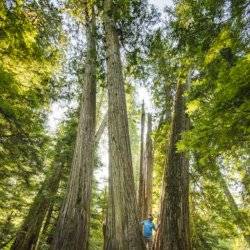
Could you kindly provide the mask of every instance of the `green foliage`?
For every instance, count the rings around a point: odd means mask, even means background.
[[[66,119],[60,124],[56,135],[54,139],[54,145],[51,149],[51,153],[50,157],[51,161],[50,166],[46,174],[49,178],[53,174],[56,164],[60,165],[62,169],[59,186],[57,193],[53,195],[50,200],[51,205],[52,209],[52,214],[46,229],[43,233],[39,245],[39,249],[48,249],[52,239],[55,232],[57,220],[61,207],[66,190],[69,175],[72,161],[77,129],[78,119],[78,112],[75,110],[71,110],[67,115]],[[48,192],[48,190],[43,190],[43,192]]]
[[[107,191],[106,189],[102,190],[99,190],[97,185],[94,185],[93,191],[93,197],[91,209],[91,213],[90,232],[90,244],[89,249],[92,250],[99,250],[103,249],[103,239],[104,241],[103,232],[103,224],[105,220],[106,213],[107,207]],[[98,179],[97,182],[98,184]]]
[[[60,18],[57,9],[46,1],[1,1],[0,6],[0,54],[1,58],[0,67],[0,161],[1,168],[0,185],[0,193],[2,198],[0,204],[0,223],[2,228],[8,222],[8,230],[6,228],[2,235],[1,244],[5,244],[13,234],[23,215],[28,207],[43,176],[43,172],[46,168],[48,163],[45,159],[49,150],[50,141],[45,129],[44,122],[49,103],[53,95],[53,85],[52,76],[58,67],[57,62],[59,58],[58,45],[60,38]]]
[[[192,70],[191,85],[185,94],[186,102],[186,112],[190,119],[191,126],[177,146],[178,150],[185,151],[190,158],[190,213],[192,241],[193,249],[246,249],[243,234],[249,234],[249,196],[250,190],[249,167],[249,156],[250,98],[249,94],[250,64],[247,18],[249,3],[245,0],[236,1],[198,0],[176,0],[172,7],[166,8],[167,20],[161,20],[158,12],[145,1],[137,0],[114,0],[113,5],[115,12],[116,29],[119,34],[126,81],[126,93],[129,123],[129,128],[135,175],[139,164],[139,108],[135,99],[137,84],[143,82],[152,94],[155,108],[154,116],[157,127],[152,135],[154,144],[153,211],[156,215],[159,210],[163,172],[165,164],[169,133],[176,86],[178,82],[187,83],[188,72]],[[59,1],[40,0],[0,1],[0,169],[0,249],[9,245],[45,177],[52,175],[54,164],[60,164],[63,169],[63,173],[58,191],[52,202],[53,208],[48,226],[41,236],[39,249],[49,249],[55,229],[57,219],[67,184],[73,154],[79,110],[71,110],[64,121],[59,125],[56,135],[52,135],[45,129],[47,116],[51,101],[59,96],[65,100],[78,102],[83,81],[84,35],[82,27],[84,20],[82,5],[79,1],[69,0],[64,5]],[[102,249],[103,240],[102,227],[106,211],[107,195],[99,180],[94,179],[93,200],[91,207],[90,250]],[[104,32],[100,21],[103,14],[103,1],[88,1],[89,12],[93,11],[91,6],[96,3],[98,50],[98,98],[105,99],[105,41],[101,41]],[[233,209],[223,187],[225,183],[236,205]],[[99,102],[98,120],[106,108],[106,100]],[[73,45],[66,48],[61,45],[68,39]],[[65,53],[64,64],[60,73],[60,60]],[[95,161],[98,168],[101,164],[98,154]],[[62,18],[64,18],[64,32],[66,36],[62,36]],[[237,221],[237,215],[242,216],[242,224]],[[242,230],[238,225],[247,224]]]
[[[211,159],[220,162],[217,167],[223,172],[229,189],[244,215],[244,219],[249,220],[244,211],[249,209],[246,203],[240,201],[238,190],[246,197],[248,182],[245,178],[245,165],[241,163],[239,159],[246,159],[249,140],[249,71],[249,47],[246,41],[246,31],[247,27],[246,14],[246,1],[203,1],[181,0],[175,2],[174,6],[167,9],[169,15],[166,29],[158,29],[150,40],[150,52],[148,56],[148,67],[154,80],[152,88],[155,102],[159,110],[165,115],[172,110],[175,83],[179,81],[183,82],[187,81],[187,72],[192,69],[191,88],[186,92],[187,112],[191,121],[191,129],[183,134],[183,139],[176,145],[180,151],[184,151],[191,156],[191,198],[192,241],[195,249],[231,249],[231,239],[239,237],[239,224],[235,220],[235,215],[223,189],[218,173],[211,163]],[[160,159],[164,151],[159,152],[156,145],[155,158],[155,172],[160,175],[164,164]],[[199,154],[198,164],[195,163],[194,155]],[[228,162],[225,166],[220,163],[221,158]],[[156,133],[156,139],[162,135],[159,129]],[[238,166],[237,170],[230,166],[234,165]],[[229,177],[234,176],[233,181]],[[161,168],[157,167],[160,162]],[[243,186],[246,180],[246,187]]]
[[[152,136],[153,137],[154,153],[154,158],[153,185],[153,212],[157,214],[158,215],[160,210],[159,209],[160,205],[159,201],[160,201],[162,185],[162,182],[164,174],[164,168],[166,161],[166,151],[168,143],[168,135],[170,132],[170,126],[169,122],[163,122],[162,120],[162,123],[154,132]]]
[[[219,164],[220,171],[226,172],[227,182],[235,200],[236,186],[231,186],[228,177],[233,171],[230,167],[236,160],[245,156],[246,152],[242,149],[246,148],[249,141],[249,96],[248,92],[249,86],[249,57],[245,41],[242,36],[245,30],[243,1],[236,4],[230,1],[209,1],[205,3],[190,1],[180,1],[176,8],[176,18],[173,22],[173,31],[179,43],[179,48],[185,51],[187,58],[192,57],[192,68],[193,72],[191,89],[188,93],[187,111],[192,123],[192,128],[184,134],[183,140],[179,144],[179,149],[194,153],[199,155],[199,164],[194,166],[193,170],[198,172],[198,176],[202,176],[198,183],[203,186],[197,190],[193,189],[194,193],[201,193],[206,198],[205,203],[207,214],[211,216],[217,212],[217,216],[204,223],[207,227],[216,226],[217,229],[210,229],[209,232],[213,232],[214,242],[209,246],[203,246],[203,248],[230,249],[230,244],[224,244],[224,248],[221,245],[222,241],[229,242],[227,238],[232,238],[238,235],[236,228],[240,223],[235,221],[235,213],[229,200],[225,199],[222,204],[222,197],[226,197],[221,185],[221,178],[211,164],[211,159],[218,161],[221,157],[229,159],[227,167]],[[201,240],[206,234],[201,232],[196,235],[196,244],[207,244],[210,240]],[[199,207],[203,204],[195,194],[193,198]],[[193,216],[194,226],[198,231],[200,226]],[[242,169],[233,174],[245,173]],[[240,154],[234,154],[237,150]],[[243,18],[240,22],[235,21]],[[242,181],[238,179],[238,184]],[[242,204],[245,210],[246,206]],[[248,220],[246,216],[243,218]]]
[[[248,129],[250,121],[249,116],[249,108],[250,106],[248,90],[249,85],[247,80],[250,75],[249,67],[250,63],[246,56],[243,58],[236,62],[234,66],[230,68],[226,65],[220,65],[220,70],[217,77],[213,73],[213,78],[201,79],[194,82],[190,95],[190,101],[188,105],[190,116],[193,122],[193,129],[188,132],[185,136],[185,142],[188,148],[198,148],[203,154],[205,156],[209,154],[218,155],[222,152],[234,150],[246,146],[249,139],[249,129]],[[204,94],[204,88],[206,88],[206,94]],[[218,71],[218,67],[213,69]]]
[[[51,12],[47,13],[48,5],[45,0],[41,4],[31,1],[27,2],[25,1],[13,2],[13,4],[3,1],[1,4],[1,10],[0,29],[1,33],[0,46],[1,59],[0,66],[0,89],[1,95],[0,99],[1,153],[2,167],[10,161],[14,163],[16,158],[19,160],[18,167],[22,169],[21,165],[41,165],[42,146],[47,140],[45,134],[43,123],[50,99],[52,95],[52,75],[55,71],[57,56],[58,52],[56,40],[60,30],[60,19],[56,10],[51,5]],[[56,32],[46,28],[52,23],[51,29],[57,24]],[[28,177],[29,171],[24,169]]]
[[[221,246],[221,242],[229,242],[230,239],[238,236],[238,231],[236,226],[234,223],[234,216],[231,211],[223,190],[220,185],[220,180],[215,169],[212,165],[206,166],[200,165],[199,161],[192,165],[191,173],[192,171],[191,180],[191,199],[190,203],[191,217],[192,239],[194,249],[230,249]]]

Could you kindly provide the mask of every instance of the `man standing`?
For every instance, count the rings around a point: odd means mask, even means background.
[[[156,230],[155,226],[153,222],[153,216],[150,214],[147,219],[141,222],[141,223],[143,226],[143,234],[146,245],[148,250],[151,250],[152,249],[153,235],[153,230]]]

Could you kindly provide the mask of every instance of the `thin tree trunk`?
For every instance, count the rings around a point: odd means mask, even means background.
[[[89,19],[86,5],[86,20],[87,54],[85,68],[85,77],[79,122],[76,142],[69,183],[65,200],[61,210],[53,243],[52,249],[57,250],[80,249],[78,250],[88,249],[89,235],[90,205],[91,197],[92,179],[94,163],[95,141],[96,99],[96,31],[94,13],[90,21]]]
[[[44,235],[46,233],[51,222],[51,219],[53,211],[54,206],[54,202],[51,202],[46,216],[44,224],[42,229],[42,233],[40,234]]]
[[[106,218],[105,225],[104,245],[104,250],[114,250],[119,249],[118,246],[119,242],[118,244],[116,237],[112,236],[114,235],[116,231],[115,226],[115,221],[114,212],[115,210],[113,200],[113,191],[112,187],[113,187],[111,175],[111,169],[109,166],[109,180],[108,199],[108,205]]]
[[[179,83],[178,82],[176,93],[171,129],[169,146],[165,171],[163,188],[160,221],[160,226],[155,249],[160,250],[186,250],[190,249],[189,236],[188,199],[188,166],[184,154],[177,151],[176,144],[181,138],[181,134],[185,129],[186,125],[185,110],[185,104],[183,95],[184,91],[184,85]]]
[[[187,250],[191,249],[190,230],[190,218],[189,199],[189,161],[187,157],[183,156],[182,161],[181,183],[181,194],[182,198],[181,203],[181,209],[182,214],[181,225],[181,239],[183,239],[182,244],[183,242],[183,249]]]
[[[95,142],[96,146],[97,146],[105,129],[107,127],[108,121],[108,114],[107,112],[104,116],[102,121],[96,133],[95,138]]]
[[[142,105],[141,116],[141,132],[140,151],[140,166],[139,179],[138,198],[138,208],[140,219],[145,219],[145,174],[144,155],[144,132],[145,122],[145,118],[144,101]]]
[[[189,197],[189,160],[187,156],[183,155],[182,160],[181,182],[181,192],[182,198],[181,202],[182,208],[182,213],[181,228],[183,243],[183,249],[191,249],[190,230],[190,218]],[[183,127],[184,130],[189,130],[190,128],[190,120],[188,116],[185,111],[186,101],[184,97],[183,103],[184,115],[183,113],[184,118]],[[192,81],[191,79],[192,73],[192,69],[190,69],[187,75],[186,85],[184,89],[189,90],[191,86]]]
[[[219,166],[216,166],[218,177],[219,175],[219,182],[221,186],[228,201],[229,206],[231,211],[235,218],[234,219],[235,224],[236,224],[242,233],[245,240],[249,247],[250,249],[250,235],[249,228],[250,222],[246,220],[246,219],[239,209],[237,204],[234,199],[234,198],[231,193],[226,182],[226,181],[219,168]]]
[[[111,0],[104,0],[104,24],[107,54],[107,71],[108,93],[108,117],[109,149],[110,162],[109,165],[110,172],[109,183],[109,201],[108,216],[106,232],[107,236],[106,243],[106,250],[140,250],[145,249],[140,228],[137,212],[136,201],[136,196],[133,173],[131,152],[129,136],[128,123],[125,95],[121,61],[120,56],[118,35],[115,26],[113,15],[115,10]]]
[[[145,180],[145,198],[144,213],[144,217],[152,213],[152,181],[153,175],[152,177],[153,171],[153,149],[151,136],[152,130],[152,118],[151,114],[148,114],[147,131],[146,143],[145,158],[146,177]]]
[[[37,242],[42,225],[47,212],[50,205],[58,189],[60,180],[61,179],[63,166],[60,164],[56,164],[52,172],[52,174],[47,177],[42,186],[38,192],[30,209],[29,210],[28,214],[25,218],[20,229],[17,234],[14,242],[11,248],[13,250],[29,250],[35,247]]]

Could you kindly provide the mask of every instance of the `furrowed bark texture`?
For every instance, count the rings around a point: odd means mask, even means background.
[[[93,17],[92,20],[87,22],[86,26],[87,48],[87,53],[85,69],[85,77],[84,82],[80,116],[74,153],[70,176],[68,188],[65,200],[60,213],[52,248],[53,250],[87,249],[88,246],[90,211],[91,191],[95,148],[95,133],[96,101],[96,59],[95,20]]]
[[[49,226],[52,212],[53,212],[54,198],[58,190],[59,184],[61,180],[63,173],[63,166],[60,164],[55,164],[51,174],[46,178],[43,184],[37,194],[29,210],[28,214],[24,220],[22,225],[16,236],[16,237],[11,249],[31,249],[37,245],[39,234],[42,228],[43,222],[45,219],[42,235],[47,231],[47,227]],[[95,144],[98,145],[98,144],[106,126],[107,126],[107,113],[103,119],[96,133],[95,138]]]
[[[145,198],[144,213],[144,217],[147,216],[152,213],[152,188],[153,160],[153,149],[151,136],[152,130],[152,118],[151,114],[148,114],[147,129],[146,143],[145,158]]]
[[[110,162],[109,169],[110,173],[109,186],[109,203],[107,225],[106,231],[107,237],[105,244],[107,250],[140,250],[145,249],[140,227],[137,213],[135,188],[133,175],[131,151],[130,145],[125,95],[121,61],[120,56],[118,35],[115,27],[115,23],[112,15],[115,11],[114,7],[111,0],[104,0],[104,24],[107,55],[107,71],[108,93],[108,120],[109,150]]]
[[[40,231],[42,227],[44,219],[48,211],[50,205],[53,201],[54,196],[57,192],[62,175],[63,170],[63,166],[60,164],[55,164],[52,174],[47,177],[44,182],[42,186],[38,192],[29,210],[28,214],[25,218],[20,229],[17,234],[14,242],[11,248],[13,250],[27,250],[31,249],[35,247],[37,243]]]
[[[157,237],[157,241],[155,245],[155,249],[160,250],[185,250],[190,249],[189,236],[189,222],[188,199],[188,162],[183,153],[177,152],[176,144],[181,138],[181,134],[186,128],[185,106],[183,94],[184,90],[184,84],[178,84],[177,88],[172,121],[169,146],[165,171],[164,176],[163,190],[161,204],[160,226]]]
[[[138,198],[138,208],[140,219],[145,219],[145,210],[145,174],[144,155],[144,134],[145,120],[145,116],[144,103],[142,104],[141,117],[141,132],[140,151],[140,166],[139,179]]]

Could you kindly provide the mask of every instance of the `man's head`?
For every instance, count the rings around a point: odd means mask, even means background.
[[[151,213],[150,215],[149,213],[148,218],[150,221],[153,221],[153,217]]]

